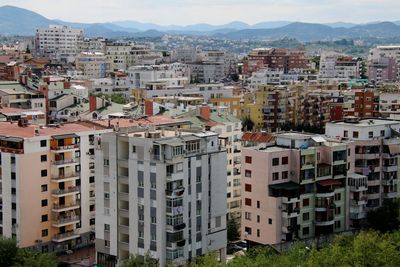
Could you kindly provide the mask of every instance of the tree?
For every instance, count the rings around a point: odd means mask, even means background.
[[[12,239],[8,239],[0,238],[0,266],[2,266],[7,267],[12,266],[15,261],[18,251],[16,240]]]
[[[254,127],[254,122],[249,118],[251,117],[245,117],[244,119],[243,117],[242,123],[242,127],[243,129],[241,130],[246,131],[252,131]]]
[[[17,242],[13,239],[8,239],[0,238],[0,266],[9,267],[21,267],[25,266],[38,267],[57,267],[57,262],[54,256],[50,254],[44,254],[34,251],[26,249],[21,249],[17,247]]]
[[[147,252],[145,256],[133,255],[131,255],[129,259],[123,262],[122,267],[158,267],[158,262],[149,255]]]
[[[383,201],[382,206],[374,210],[369,211],[367,215],[367,222],[369,227],[375,230],[379,231],[383,233],[399,229],[400,225],[399,215],[400,211],[400,199],[394,199],[392,200],[388,199]]]
[[[240,226],[238,221],[236,217],[232,217],[228,220],[227,225],[227,237],[228,241],[233,242],[231,241],[236,241],[240,239],[240,235],[239,228]]]

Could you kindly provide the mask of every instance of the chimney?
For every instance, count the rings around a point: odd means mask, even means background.
[[[149,116],[153,116],[154,114],[153,106],[153,102],[149,100],[145,100],[145,115]]]
[[[200,115],[203,119],[207,120],[211,119],[210,118],[211,111],[209,106],[203,104],[200,108]]]
[[[89,97],[89,108],[90,112],[93,112],[97,110],[97,101],[96,96],[92,95],[90,96]]]

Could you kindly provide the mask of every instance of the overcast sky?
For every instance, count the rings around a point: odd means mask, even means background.
[[[59,19],[77,22],[103,22],[121,20],[136,20],[144,22],[151,22],[165,25],[174,24],[186,25],[196,23],[204,23],[219,24],[239,20],[252,24],[263,21],[284,20],[310,22],[334,22],[338,21],[357,22],[400,20],[400,0],[106,0],[97,1],[91,0],[0,0],[0,5],[13,5],[31,10],[39,13],[50,19]]]

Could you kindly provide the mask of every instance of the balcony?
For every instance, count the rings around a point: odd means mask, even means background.
[[[334,224],[334,217],[332,216],[330,217],[324,218],[320,218],[316,220],[315,221],[315,225],[318,226],[329,226]]]
[[[183,180],[184,178],[183,172],[181,171],[182,172],[167,173],[166,176],[167,181],[171,181],[170,182],[174,181]]]
[[[78,179],[79,179],[79,173],[72,173],[70,174],[64,175],[52,176],[51,181],[56,183],[72,181]]]
[[[78,145],[80,144],[74,144],[70,145],[65,145],[55,146],[51,146],[51,148],[50,148],[52,152],[59,153],[65,152],[69,151],[78,150],[80,146]]]
[[[334,191],[330,191],[332,192],[318,192],[316,193],[316,197],[321,198],[330,198],[334,197],[334,193],[335,195]]]
[[[61,205],[57,204],[53,204],[52,211],[55,212],[63,212],[80,208],[80,202],[78,201],[67,204]]]
[[[184,207],[182,206],[168,207],[167,205],[166,210],[166,212],[170,215],[174,215],[172,216],[183,214],[184,212]]]
[[[52,239],[52,241],[59,243],[62,242],[74,239],[80,237],[79,233],[76,231],[72,231],[70,232],[62,233],[54,235]]]
[[[52,196],[55,197],[61,197],[69,195],[72,195],[80,192],[80,187],[76,186],[65,189],[56,189],[52,191]]]
[[[298,197],[282,197],[282,203],[284,204],[288,204],[300,202],[300,198]]]
[[[391,198],[389,199],[393,198],[397,198],[398,194],[398,192],[386,192],[385,194],[385,192],[382,194],[383,198]]]
[[[285,218],[294,218],[298,216],[299,216],[300,210],[299,208],[293,208],[295,209],[291,209],[283,210],[282,213],[282,217]]]
[[[367,203],[367,197],[364,197],[360,199],[355,199],[350,201],[350,205],[353,206],[359,206],[366,205]]]
[[[287,226],[283,225],[282,228],[282,232],[285,233],[290,233],[295,232],[299,230],[300,230],[300,226],[299,224],[295,224],[293,225],[289,225]]]
[[[305,162],[305,163],[301,165],[301,169],[303,170],[310,169],[314,169],[315,167],[314,163],[312,162]]]
[[[70,165],[79,164],[79,158],[70,158],[72,159],[68,159],[53,161],[52,164],[53,166],[62,167],[66,167],[64,166]]]
[[[185,188],[183,187],[179,187],[173,190],[166,190],[166,195],[169,197],[181,197],[183,194],[185,190]]]
[[[392,166],[382,166],[382,171],[385,172],[397,172],[398,170],[398,166],[396,165]]]
[[[54,227],[63,227],[68,225],[75,224],[80,222],[80,217],[78,216],[64,216],[66,217],[61,217],[55,220],[53,220],[52,225]]]
[[[354,220],[365,219],[367,216],[367,212],[353,213],[350,212],[350,219]]]
[[[186,228],[186,224],[184,223],[177,223],[179,224],[171,225],[167,225],[166,228],[167,231],[170,232],[180,231]]]

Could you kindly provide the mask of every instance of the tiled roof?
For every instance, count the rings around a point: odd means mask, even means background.
[[[272,141],[274,137],[271,134],[258,132],[256,133],[249,132],[245,132],[242,136],[242,141],[249,141],[263,143],[267,143]]]

